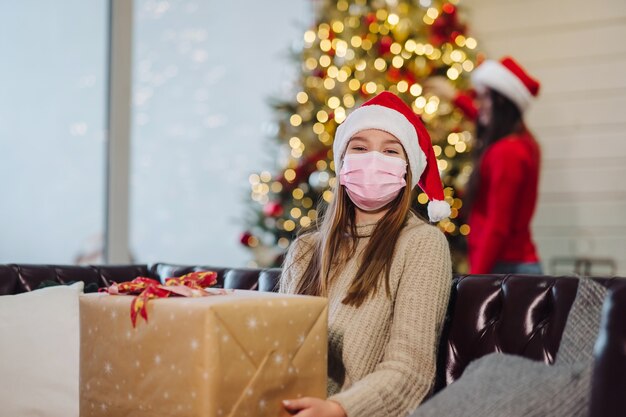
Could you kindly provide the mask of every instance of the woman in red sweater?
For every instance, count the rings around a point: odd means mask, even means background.
[[[468,238],[468,253],[471,273],[517,273],[538,274],[542,273],[535,245],[532,240],[530,224],[536,207],[540,166],[540,150],[538,144],[523,122],[523,114],[539,92],[539,82],[533,78],[512,58],[507,57],[499,61],[487,60],[472,73],[472,82],[476,95],[457,94],[453,101],[467,116],[477,120],[477,142],[474,148],[474,169],[469,181],[465,202],[470,230]],[[430,86],[443,96],[452,95],[444,91],[446,87],[440,84]]]

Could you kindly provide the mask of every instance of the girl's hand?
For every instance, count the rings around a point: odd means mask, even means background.
[[[339,403],[332,401],[309,397],[305,397],[299,399],[283,401],[283,405],[289,413],[298,417],[346,417],[346,413]]]

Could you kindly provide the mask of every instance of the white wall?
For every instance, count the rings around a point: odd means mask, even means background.
[[[554,256],[585,256],[615,259],[618,263],[618,275],[626,274],[626,0],[597,0],[592,2],[584,0],[467,0],[462,3],[466,9],[472,31],[479,41],[479,46],[491,59],[512,54],[543,83],[540,97],[526,119],[544,149],[539,202],[533,229],[545,267]]]

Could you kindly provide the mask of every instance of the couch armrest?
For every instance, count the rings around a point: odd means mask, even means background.
[[[623,416],[626,405],[626,283],[612,288],[604,303],[601,323],[598,337],[594,351],[595,358],[592,383],[590,409],[590,417],[611,417]]]

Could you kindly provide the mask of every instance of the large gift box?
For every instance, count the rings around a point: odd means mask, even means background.
[[[281,405],[281,400],[307,396],[325,398],[327,361],[327,304],[325,298],[245,291],[236,291],[228,294],[194,298],[167,298],[150,300],[147,306],[147,322],[139,319],[134,328],[129,315],[133,297],[125,295],[87,294],[80,298],[81,343],[80,348],[80,416],[89,416],[230,416],[289,416]]]

